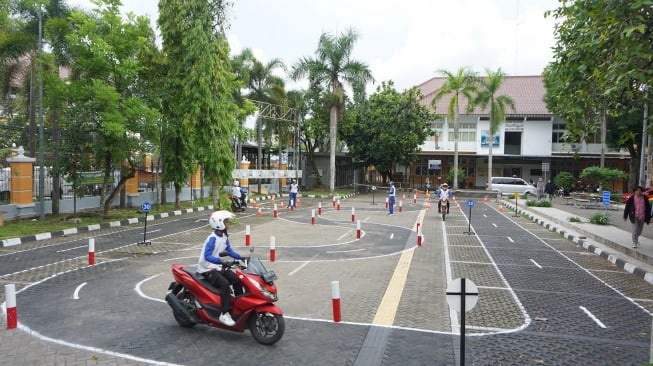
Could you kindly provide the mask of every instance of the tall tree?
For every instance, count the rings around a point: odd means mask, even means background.
[[[97,0],[97,7],[92,14],[73,12],[71,16],[71,25],[75,31],[66,36],[68,51],[74,60],[71,66],[71,77],[69,87],[69,104],[66,110],[66,125],[62,126],[68,133],[66,145],[73,146],[72,154],[90,156],[85,169],[92,167],[105,173],[101,188],[100,207],[106,217],[116,195],[121,191],[128,179],[134,177],[141,162],[136,152],[144,151],[144,145],[156,137],[155,121],[157,113],[149,105],[144,96],[145,90],[139,87],[142,66],[138,57],[147,48],[155,47],[155,38],[148,19],[131,15],[125,20],[119,15],[120,0]],[[121,170],[120,179],[106,197],[106,190],[117,169]]]
[[[238,129],[239,108],[232,97],[241,86],[232,70],[229,55],[229,47],[224,30],[226,26],[226,9],[229,5],[228,1],[216,0],[212,1],[200,0],[160,0],[159,5],[159,24],[163,40],[163,47],[169,62],[167,81],[168,106],[165,114],[180,139],[176,145],[183,160],[188,158],[189,149],[193,150],[194,161],[176,161],[176,166],[167,166],[168,169],[178,169],[174,177],[176,191],[183,182],[181,176],[191,174],[193,165],[196,161],[204,167],[205,175],[210,183],[213,204],[219,208],[219,187],[231,181],[231,174],[235,166],[235,160],[231,145],[232,138]]]
[[[563,1],[559,8],[546,14],[560,20],[555,29],[556,43],[552,62],[546,67],[543,77],[547,92],[545,100],[549,109],[564,119],[569,135],[570,142],[588,142],[600,128],[602,148],[607,142],[604,137],[608,131],[618,129],[620,125],[607,125],[611,121],[629,120],[632,112],[642,109],[649,101],[647,90],[653,81],[653,61],[650,50],[653,45],[653,34],[650,30],[650,22],[653,12],[650,1],[579,0],[575,1]],[[645,149],[640,138],[628,138],[618,140],[620,146],[631,151],[630,186],[636,184],[640,158]],[[635,128],[635,134],[642,130],[641,122],[639,129]]]
[[[328,33],[323,33],[319,40],[315,58],[303,57],[292,67],[291,76],[295,81],[308,76],[311,83],[322,83],[330,93],[327,100],[330,111],[330,126],[329,130],[330,146],[330,165],[329,188],[332,195],[335,191],[335,163],[337,128],[338,124],[339,112],[344,106],[344,81],[356,88],[366,84],[373,79],[370,69],[365,63],[351,59],[353,47],[358,38],[357,32],[350,28],[343,34],[335,35]]]
[[[494,136],[498,131],[500,125],[505,121],[506,109],[511,108],[514,112],[515,108],[513,98],[506,95],[498,95],[500,89],[505,79],[505,73],[499,68],[496,72],[486,68],[486,77],[478,80],[481,86],[476,97],[476,103],[486,110],[489,104],[490,112],[490,129],[488,139],[488,182],[490,190],[491,188],[492,166],[492,156]]]
[[[467,111],[473,110],[473,103],[477,89],[477,75],[467,67],[461,67],[454,73],[447,70],[441,70],[438,72],[447,77],[442,87],[436,91],[434,98],[432,102],[433,109],[439,100],[446,96],[450,97],[447,110],[448,120],[454,122],[454,172],[458,172],[458,152],[459,130],[459,116],[460,112],[459,107],[461,98],[467,99]],[[458,174],[454,174],[453,183],[454,189],[458,188]]]
[[[412,88],[401,93],[396,90],[391,81],[382,83],[374,94],[366,101],[357,106],[355,118],[346,118],[341,127],[342,133],[354,160],[365,162],[366,166],[374,166],[382,175],[384,180],[393,179],[394,169],[398,162],[407,165],[416,160],[416,154],[428,135],[429,131],[428,122],[432,117],[426,106],[420,105],[421,94],[418,89]]]

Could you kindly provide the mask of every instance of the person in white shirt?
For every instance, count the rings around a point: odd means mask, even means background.
[[[298,192],[299,188],[297,183],[295,179],[292,179],[290,186],[289,193],[289,200],[288,207],[296,207],[297,197]]]

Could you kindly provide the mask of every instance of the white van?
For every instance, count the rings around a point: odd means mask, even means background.
[[[526,193],[536,195],[536,187],[530,184],[522,178],[510,177],[491,177],[491,190],[489,183],[487,189],[493,192],[497,192],[503,195],[512,195],[516,192],[522,195]]]

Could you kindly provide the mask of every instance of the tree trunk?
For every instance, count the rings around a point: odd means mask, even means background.
[[[336,146],[337,122],[337,106],[333,105],[330,110],[330,163],[329,186],[330,194],[333,195],[335,194],[335,182],[336,166],[335,162]]]

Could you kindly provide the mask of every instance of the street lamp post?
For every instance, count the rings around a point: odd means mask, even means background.
[[[40,203],[39,218],[41,221],[45,219],[45,197],[44,193],[45,187],[44,147],[44,131],[43,108],[43,68],[41,64],[41,60],[43,44],[42,35],[42,6],[39,5],[38,18],[39,16],[38,35],[38,56],[39,58],[38,63],[39,67],[38,72],[38,81],[39,85],[38,88],[39,110],[39,162],[40,166],[39,175],[39,199]]]

